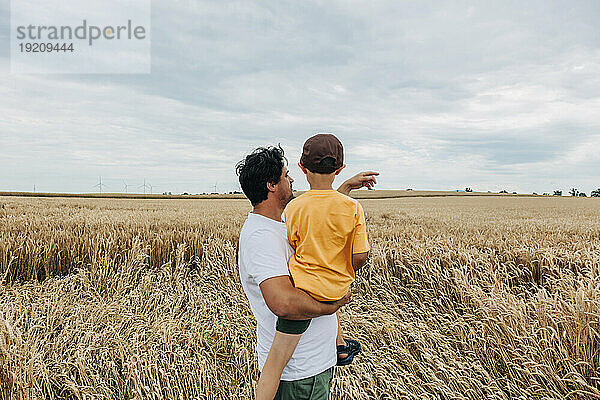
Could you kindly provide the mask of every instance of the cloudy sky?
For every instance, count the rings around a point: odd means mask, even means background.
[[[297,163],[304,140],[316,132],[333,132],[343,141],[347,166],[342,178],[368,168],[381,171],[380,188],[456,189],[468,186],[477,190],[543,192],[574,187],[587,192],[600,185],[600,1],[555,2],[545,1],[451,1],[186,1],[152,2],[151,41],[152,61],[151,74],[10,74],[9,52],[10,11],[9,0],[0,0],[0,190],[39,191],[91,192],[101,176],[107,191],[122,191],[124,180],[132,192],[145,180],[156,186],[153,191],[194,192],[238,190],[234,164],[256,146],[281,143],[287,154],[297,189],[307,188]]]

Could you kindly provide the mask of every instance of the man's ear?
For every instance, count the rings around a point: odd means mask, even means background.
[[[275,187],[276,183],[268,182],[266,184],[267,188],[269,191],[270,192],[275,192]]]
[[[301,169],[304,174],[307,174],[307,170],[306,167],[305,167],[300,163],[298,163],[299,168]]]
[[[345,164],[343,165],[335,171],[335,175],[337,175],[344,169],[346,165]]]

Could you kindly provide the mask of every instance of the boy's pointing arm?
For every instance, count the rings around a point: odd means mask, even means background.
[[[377,183],[375,176],[379,175],[379,173],[375,171],[366,171],[358,174],[349,179],[342,183],[338,189],[338,193],[339,192],[346,195],[350,194],[351,190],[358,189],[364,187],[371,188]]]

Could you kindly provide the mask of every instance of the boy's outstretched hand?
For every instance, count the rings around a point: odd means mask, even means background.
[[[374,171],[366,171],[360,173],[345,181],[338,189],[339,192],[349,196],[350,191],[355,189],[359,189],[363,187],[367,187],[367,189],[372,189],[377,182],[375,176],[379,176],[379,173]]]

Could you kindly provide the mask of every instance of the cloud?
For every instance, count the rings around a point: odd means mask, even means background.
[[[283,143],[298,189],[307,187],[295,165],[305,138],[317,132],[335,132],[345,145],[347,166],[342,178],[366,168],[381,170],[380,187],[391,188],[455,189],[469,186],[482,190],[500,189],[543,192],[575,185],[587,191],[597,187],[600,118],[600,8],[596,2],[560,3],[534,2],[471,3],[423,2],[295,2],[153,2],[151,75],[1,75],[0,84],[0,168],[7,172],[0,183],[7,189],[28,189],[34,180],[52,190],[87,191],[101,175],[118,187],[122,178],[138,181],[148,178],[165,190],[207,192],[216,180],[224,191],[238,189],[232,165],[258,145]],[[0,24],[0,39],[7,28]],[[7,18],[0,6],[0,18]]]

